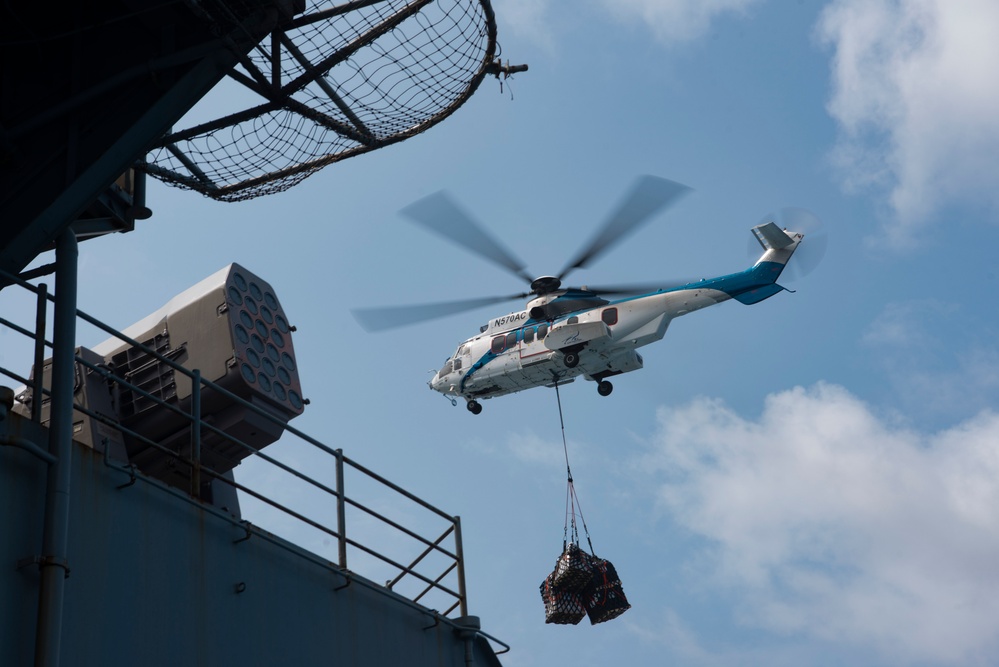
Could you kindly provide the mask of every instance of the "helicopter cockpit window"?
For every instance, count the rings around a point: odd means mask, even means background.
[[[524,329],[523,338],[524,343],[527,344],[533,342],[535,333],[535,329],[532,327],[528,327]]]
[[[461,370],[462,366],[462,360],[459,358],[455,358],[453,361],[453,371],[457,371]]]
[[[494,354],[500,354],[505,350],[506,344],[506,337],[502,335],[493,338],[491,342],[491,352]]]
[[[452,360],[449,359],[443,366],[438,373],[438,377],[443,377],[451,373],[453,368]]]
[[[615,325],[618,320],[618,312],[616,307],[611,307],[603,310],[601,314],[601,318],[604,323],[610,326]]]

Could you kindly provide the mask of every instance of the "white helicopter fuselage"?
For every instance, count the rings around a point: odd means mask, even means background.
[[[534,299],[522,310],[491,320],[477,335],[463,342],[428,384],[431,388],[453,399],[466,398],[470,412],[480,412],[478,401],[535,387],[569,383],[579,376],[597,382],[600,395],[610,394],[612,387],[606,378],[640,369],[644,363],[637,349],[662,339],[673,319],[731,299],[753,305],[783,290],[775,281],[804,235],[781,231],[775,227],[765,230],[770,237],[756,233],[765,251],[754,266],[742,272],[700,281],[647,294],[609,301],[583,289],[568,289]]]

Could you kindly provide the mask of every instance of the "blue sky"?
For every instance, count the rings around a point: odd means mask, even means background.
[[[496,0],[502,58],[531,67],[503,85],[489,78],[469,102],[443,123],[408,141],[328,167],[282,194],[233,205],[153,183],[148,198],[155,215],[129,234],[82,243],[80,309],[122,329],[229,262],[239,262],[271,283],[293,323],[304,391],[312,402],[295,425],[462,519],[471,609],[487,631],[514,646],[503,664],[866,665],[984,665],[999,661],[999,363],[995,252],[999,235],[999,7],[988,0],[587,0]],[[426,195],[445,188],[540,275],[558,272],[640,174],[654,174],[692,186],[694,192],[572,280],[611,283],[721,275],[747,267],[749,228],[785,205],[807,208],[823,221],[830,245],[821,266],[769,301],[750,307],[731,302],[674,321],[663,341],[643,350],[645,369],[619,377],[607,399],[581,380],[560,390],[575,485],[595,549],[617,567],[633,608],[609,624],[546,626],[537,588],[561,550],[565,503],[565,465],[555,393],[542,388],[486,402],[477,417],[426,389],[430,373],[501,306],[377,334],[365,333],[349,315],[350,308],[460,299],[515,292],[523,287],[507,274],[406,221],[398,210]]]

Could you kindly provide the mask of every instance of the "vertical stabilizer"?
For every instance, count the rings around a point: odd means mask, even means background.
[[[732,295],[736,300],[748,305],[757,303],[785,289],[775,283],[805,235],[798,232],[788,232],[781,229],[773,222],[768,222],[752,228],[751,232],[764,250],[762,255],[749,273],[752,278],[751,283]]]
[[[764,250],[778,250],[783,249],[795,242],[794,239],[781,229],[773,222],[769,222],[756,226],[751,231]]]

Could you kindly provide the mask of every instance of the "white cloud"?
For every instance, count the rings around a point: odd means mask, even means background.
[[[507,29],[540,46],[550,53],[555,50],[554,41],[549,27],[554,23],[549,16],[550,0],[503,0],[502,6],[497,8],[498,20],[502,21],[500,32],[500,41]]]
[[[684,42],[698,38],[707,32],[712,21],[719,16],[727,14],[743,14],[752,4],[757,4],[760,0],[603,0],[607,10],[623,21],[639,20],[645,23],[663,43]]]
[[[911,244],[919,228],[946,205],[965,203],[999,209],[999,170],[994,156],[999,152],[999,89],[994,82],[994,66],[999,60],[999,5],[992,0],[834,0],[823,12],[816,30],[821,41],[833,48],[832,93],[827,109],[840,126],[841,135],[833,156],[848,189],[889,189],[888,203],[894,214],[886,235],[897,247]]]
[[[705,575],[721,589],[737,590],[741,603],[737,612],[742,623],[782,634],[828,641],[866,651],[874,650],[891,661],[974,664],[999,658],[999,501],[999,415],[987,412],[941,433],[922,435],[890,425],[842,387],[820,384],[808,390],[798,388],[770,396],[759,421],[746,421],[718,401],[699,399],[682,408],[660,411],[660,431],[653,450],[639,466],[656,480],[659,506],[713,547]]]
[[[701,37],[709,31],[712,21],[723,15],[743,15],[753,4],[758,4],[763,0],[597,0],[596,4],[600,5],[617,20],[625,24],[639,23],[645,25],[660,42],[668,44],[689,42]],[[557,20],[552,18],[552,0],[504,0],[501,7],[497,7],[498,15],[504,24],[504,31],[508,29],[521,35],[554,54],[555,42],[550,26],[571,24],[578,18],[574,12],[560,6]]]
[[[900,346],[908,348],[917,347],[923,348],[935,342],[926,331],[925,322],[930,319],[953,316],[957,309],[955,305],[929,299],[888,303],[868,328],[863,337],[863,342],[874,345],[884,345],[896,348]]]
[[[685,664],[707,665],[712,664],[721,664],[719,658],[706,649],[699,643],[697,635],[685,623],[681,615],[671,608],[665,608],[662,612],[662,617],[654,624],[644,625],[630,621],[629,617],[624,617],[630,632],[641,640],[653,644],[662,645],[664,649],[682,658]]]
[[[999,394],[999,353],[994,345],[995,334],[990,327],[980,324],[971,316],[962,313],[956,305],[933,299],[918,299],[887,304],[863,335],[862,340],[875,354],[875,362],[891,383],[893,400],[903,409],[919,418],[949,415],[969,415],[994,404]],[[960,315],[969,323],[955,331],[942,325]]]
[[[543,438],[532,432],[525,433],[514,433],[509,436],[506,444],[508,453],[520,462],[532,465],[539,464],[548,469],[560,471],[566,467],[565,456],[562,444]],[[578,449],[574,443],[573,448]]]

